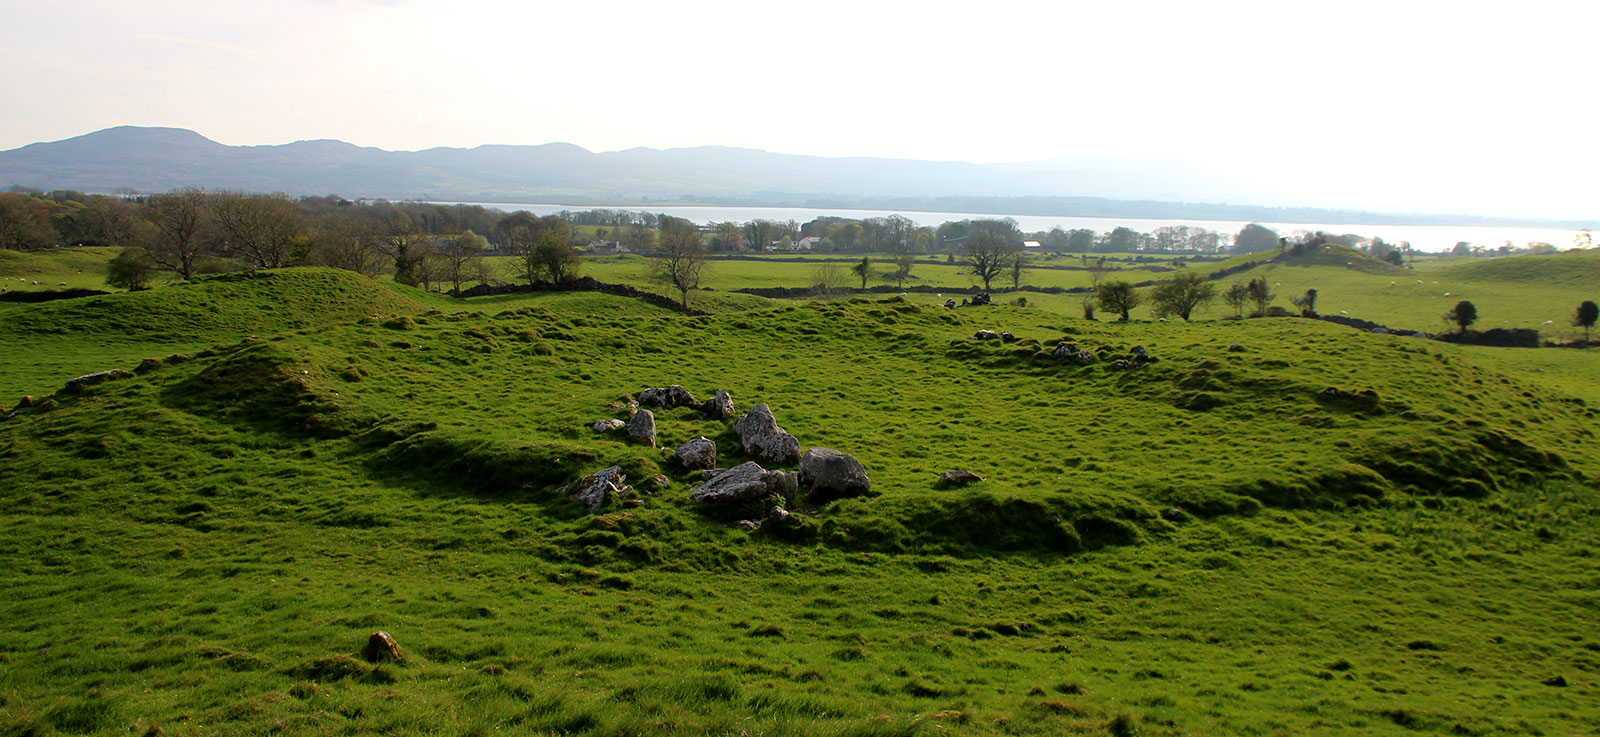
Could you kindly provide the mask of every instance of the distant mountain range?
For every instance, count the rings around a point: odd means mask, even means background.
[[[566,143],[390,151],[332,140],[300,141],[284,145],[226,146],[187,129],[123,126],[0,152],[0,186],[109,192],[124,189],[153,193],[188,186],[309,195],[338,194],[344,197],[489,202],[532,202],[586,206],[647,206],[652,203],[821,207],[1072,216],[1246,220],[1289,222],[1587,226],[1583,223],[1470,216],[1398,215],[1344,210],[1215,203],[1274,201],[1274,193],[1214,171],[1164,157],[1117,157],[993,165],[880,158],[830,158],[781,154],[743,148],[705,147],[660,150],[643,148],[597,153]]]

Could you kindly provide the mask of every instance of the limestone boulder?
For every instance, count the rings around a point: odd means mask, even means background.
[[[721,503],[749,500],[773,496],[792,497],[796,483],[794,472],[769,471],[762,468],[758,463],[751,461],[732,468],[710,480],[703,483],[691,493],[691,499],[698,502]]]
[[[704,470],[716,468],[717,454],[716,443],[711,439],[701,436],[682,444],[674,453],[672,459],[687,469]]]
[[[656,431],[653,413],[649,410],[641,409],[624,425],[624,431],[634,441],[655,447]]]
[[[819,493],[829,496],[851,496],[869,492],[871,484],[870,479],[863,466],[856,458],[832,449],[815,447],[806,451],[799,464],[798,483],[811,489],[814,494]]]
[[[728,392],[718,389],[713,397],[707,400],[700,408],[701,413],[712,418],[722,420],[732,415],[734,411],[734,405]]]
[[[592,514],[603,508],[613,493],[622,494],[628,489],[623,486],[626,477],[621,471],[619,466],[612,466],[588,475],[558,489],[557,493],[574,498]]]
[[[119,369],[113,369],[84,375],[68,380],[61,391],[62,394],[72,394],[80,392],[90,387],[109,381],[134,376],[130,371]]]
[[[965,470],[947,470],[940,475],[939,480],[940,484],[946,486],[957,486],[980,482],[984,480],[984,478],[973,472]]]
[[[678,385],[672,385],[667,387],[646,389],[638,394],[637,399],[640,406],[668,408],[695,406],[699,403],[685,387]]]
[[[380,631],[370,635],[368,641],[359,653],[361,658],[370,663],[395,662],[404,660],[404,655],[394,638],[388,632]]]
[[[744,453],[756,456],[770,465],[788,465],[796,463],[800,456],[799,441],[778,425],[768,405],[762,402],[732,422],[732,427],[739,437]]]
[[[603,433],[615,431],[621,429],[626,426],[626,422],[619,419],[606,419],[595,422],[590,428],[597,433]]]

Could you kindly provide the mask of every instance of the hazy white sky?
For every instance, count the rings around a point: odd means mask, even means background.
[[[0,150],[123,124],[187,127],[226,144],[269,144],[324,137],[391,149],[566,141],[594,150],[724,144],[821,156],[874,156],[994,162],[1131,154],[1175,155],[1280,189],[1279,202],[1416,211],[1600,217],[1597,4],[1586,2],[1028,2],[602,2],[507,2],[411,0],[116,0],[1,0]]]

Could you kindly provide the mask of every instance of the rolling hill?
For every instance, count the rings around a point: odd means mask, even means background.
[[[128,375],[34,399],[0,423],[0,726],[10,734],[188,733],[970,735],[1321,733],[1579,734],[1600,719],[1593,556],[1599,545],[1591,401],[1524,376],[1505,351],[1370,334],[1305,319],[1107,324],[1009,304],[951,310],[881,298],[779,304],[692,318],[603,293],[461,299],[413,294],[326,269],[292,269],[0,311],[0,356],[7,381],[37,347],[85,352]],[[722,506],[690,498],[702,476],[669,458],[679,442],[714,439],[723,468],[751,459],[730,423],[692,407],[654,407],[654,445],[590,429],[595,420],[625,417],[643,388],[671,385],[730,391],[738,413],[763,402],[805,448],[832,447],[857,457],[871,477],[870,492],[842,497],[801,488],[779,516],[770,497]],[[627,475],[592,514],[562,486],[612,464]],[[946,469],[971,469],[985,479],[965,488],[937,482]],[[399,644],[399,661],[365,646],[381,630]],[[163,353],[175,338],[208,345],[178,358]],[[1017,341],[977,340],[977,329],[1008,330]],[[1057,357],[1063,340],[1094,358]]]

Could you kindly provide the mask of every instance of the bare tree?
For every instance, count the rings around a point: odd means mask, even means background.
[[[965,253],[965,261],[972,276],[983,281],[985,291],[989,290],[992,280],[1002,273],[1011,254],[1015,250],[1001,234],[989,232],[984,232],[970,238]]]
[[[140,215],[138,206],[125,198],[105,195],[91,195],[84,203],[91,220],[91,235],[105,244],[126,246],[132,243],[137,233],[137,228]]]
[[[202,240],[200,236],[205,220],[206,195],[202,190],[190,187],[151,197],[148,201],[150,221],[155,227],[154,237],[149,245],[148,253],[152,260],[163,267],[177,272],[182,279],[190,279],[195,271],[195,260],[202,252]]]
[[[846,272],[834,263],[825,262],[819,265],[813,272],[812,279],[814,292],[817,296],[830,297],[840,294],[845,289]]]
[[[462,283],[476,278],[482,280],[485,275],[482,260],[483,253],[487,246],[485,239],[468,230],[463,233],[438,242],[437,247],[438,260],[443,272],[442,279],[452,282],[452,293],[460,293]]]
[[[303,220],[296,204],[283,195],[250,194],[236,191],[223,191],[209,196],[210,214],[225,242],[226,250],[240,254],[260,268],[277,268],[288,265],[294,260],[297,240],[304,232]]]
[[[42,201],[21,192],[0,193],[0,249],[28,250],[49,247],[56,242],[57,235],[51,225],[49,207]]]
[[[656,258],[652,260],[651,271],[652,280],[669,286],[679,291],[683,308],[688,309],[688,293],[699,286],[701,276],[707,264],[707,249],[703,238],[692,222],[679,218],[663,217],[660,227],[660,241]]]
[[[1101,281],[1111,268],[1106,257],[1101,256],[1091,260],[1086,255],[1081,257],[1083,263],[1089,272],[1091,280],[1091,290],[1097,290]]]
[[[308,257],[313,263],[360,273],[367,276],[376,276],[382,269],[386,254],[378,228],[374,224],[345,215],[326,217],[321,227],[315,232]]]

